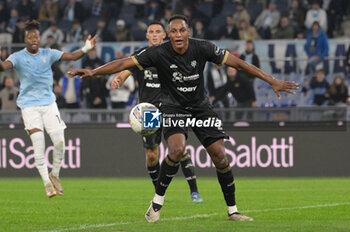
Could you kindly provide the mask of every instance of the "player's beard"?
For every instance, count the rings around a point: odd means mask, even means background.
[[[27,49],[29,52],[34,54],[38,52],[38,47],[40,47],[36,44],[31,44],[31,45],[27,47]]]

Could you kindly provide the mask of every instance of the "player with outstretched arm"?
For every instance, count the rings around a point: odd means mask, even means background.
[[[297,83],[278,80],[254,66],[237,58],[225,50],[219,48],[209,41],[189,38],[190,30],[186,16],[174,15],[169,20],[168,35],[171,40],[158,46],[152,46],[129,58],[114,61],[93,70],[82,69],[70,71],[69,75],[79,75],[83,78],[89,76],[111,74],[136,66],[141,70],[148,67],[156,67],[162,87],[162,113],[170,115],[178,113],[182,115],[190,114],[197,120],[205,120],[219,117],[214,111],[205,92],[203,70],[207,61],[220,65],[224,64],[246,72],[263,80],[270,84],[273,90],[280,99],[280,91],[293,94],[298,87]],[[209,154],[216,168],[216,172],[227,207],[228,219],[236,221],[252,221],[253,219],[240,213],[236,206],[234,177],[225,152],[224,141],[227,136],[220,127],[192,127],[192,129]],[[173,177],[178,171],[180,161],[186,146],[187,128],[176,126],[164,128],[163,133],[169,149],[169,153],[162,163],[154,197],[145,216],[148,222],[158,222],[165,197],[165,192]]]
[[[62,120],[55,100],[56,100],[53,90],[53,76],[51,66],[54,62],[62,60],[76,60],[82,57],[88,51],[94,47],[96,43],[96,35],[92,40],[90,34],[87,39],[83,48],[71,53],[67,53],[53,49],[39,48],[40,42],[40,35],[39,31],[40,23],[35,20],[26,22],[25,30],[25,41],[26,47],[23,49],[10,55],[7,60],[3,62],[0,59],[0,71],[14,68],[18,75],[20,83],[20,92],[17,100],[17,104],[21,111],[26,131],[29,135],[33,145],[35,162],[45,187],[47,197],[52,197],[56,195],[63,195],[64,193],[59,177],[59,173],[64,155],[65,146],[64,131],[66,125]],[[53,167],[49,175],[45,157],[45,145],[44,128],[49,135],[54,145],[53,156]]]
[[[136,78],[139,84],[139,103],[147,102],[159,107],[161,99],[161,85],[158,79],[157,69],[154,67],[145,68],[144,70],[140,70],[136,67],[117,74],[111,83],[112,88],[117,88],[121,87],[126,79],[132,74],[134,78]],[[160,169],[159,160],[159,146],[161,142],[162,130],[160,129],[153,134],[148,136],[142,136],[143,145],[146,151],[146,163],[148,172],[155,187],[158,179]],[[192,201],[196,203],[204,202],[198,191],[194,169],[190,156],[186,151],[180,162],[182,170],[190,188]],[[149,47],[161,44],[166,36],[164,25],[157,21],[149,23],[147,30],[146,37],[149,42]],[[142,48],[132,54],[135,55],[146,48]]]

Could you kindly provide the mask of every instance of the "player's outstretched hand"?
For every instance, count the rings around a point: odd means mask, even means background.
[[[87,42],[88,40],[91,45],[91,48],[94,48],[96,44],[97,37],[97,33],[91,40],[91,36],[90,34],[87,38]]]
[[[291,94],[296,94],[296,92],[291,90],[297,90],[299,89],[299,85],[296,83],[295,82],[283,81],[275,79],[274,80],[272,84],[271,82],[271,86],[273,90],[280,100],[281,98],[280,92],[285,92]]]
[[[83,46],[81,50],[82,50],[83,53],[86,53],[95,47],[96,43],[97,35],[95,35],[91,40],[91,35],[88,35],[86,42],[85,40],[85,45]]]
[[[111,83],[111,87],[114,89],[119,89],[121,86],[121,81],[118,77],[117,74],[113,79]]]
[[[70,77],[80,76],[81,79],[86,77],[90,77],[94,75],[93,74],[91,70],[89,69],[82,69],[74,70],[74,69],[67,72]]]

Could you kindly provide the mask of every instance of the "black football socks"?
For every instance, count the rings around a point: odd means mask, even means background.
[[[165,195],[165,192],[170,183],[172,179],[176,174],[179,168],[180,162],[177,162],[173,161],[167,156],[162,162],[160,169],[160,171],[157,184],[156,187],[156,194],[163,196]]]
[[[217,174],[218,180],[221,186],[222,191],[224,195],[224,196],[227,206],[232,206],[236,205],[235,196],[235,186],[233,174],[230,166],[228,164],[228,166],[222,169],[218,169],[217,167]]]
[[[181,162],[181,168],[184,175],[190,187],[191,193],[194,192],[198,192],[196,181],[196,177],[194,172],[194,168],[189,154],[187,151],[182,158],[180,164]]]
[[[155,188],[156,186],[156,185],[158,178],[160,170],[160,167],[159,162],[154,166],[147,166],[148,173],[150,176],[152,180],[152,182],[154,185]]]

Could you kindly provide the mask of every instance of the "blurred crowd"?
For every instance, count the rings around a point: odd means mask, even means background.
[[[24,22],[29,19],[36,19],[41,22],[43,37],[43,45],[49,44],[49,37],[58,45],[64,42],[77,42],[90,33],[98,33],[100,41],[123,41],[144,40],[144,31],[149,21],[158,20],[166,24],[169,17],[173,14],[182,14],[188,17],[194,37],[216,40],[233,39],[247,40],[264,39],[280,39],[305,38],[310,31],[313,23],[318,21],[322,30],[326,33],[329,38],[350,36],[350,1],[344,0],[204,0],[174,0],[170,1],[160,0],[58,0],[0,0],[0,27],[1,41],[7,40],[17,43],[23,43],[24,33]]]
[[[344,0],[219,0],[174,0],[170,1],[154,0],[59,0],[0,0],[0,44],[13,43],[24,43],[24,22],[29,19],[38,19],[41,24],[41,42],[43,47],[60,48],[63,43],[72,43],[82,41],[90,34],[97,34],[99,42],[145,40],[145,30],[149,21],[158,20],[165,25],[172,14],[183,14],[189,18],[193,37],[214,40],[246,40],[246,48],[243,54],[234,54],[259,68],[259,58],[254,51],[254,40],[306,38],[306,43],[304,49],[309,58],[305,74],[306,78],[303,84],[303,93],[313,96],[308,104],[321,105],[336,105],[349,103],[348,88],[345,78],[341,75],[335,75],[329,83],[323,70],[318,68],[328,53],[328,38],[341,37],[350,37],[350,1]],[[59,64],[53,64],[54,90],[59,108],[123,108],[136,103],[138,84],[132,77],[117,91],[109,87],[113,76],[88,78],[83,80],[68,78],[65,74],[68,70],[61,70]],[[229,107],[233,106],[244,107],[257,107],[256,85],[254,78],[231,68],[221,68],[209,64],[205,72],[206,85],[210,98],[215,106]],[[15,101],[18,94],[18,79],[13,71],[0,73],[0,100],[1,109],[16,109]],[[92,69],[105,63],[98,56],[96,50],[92,50],[83,58],[82,67]],[[5,60],[10,54],[4,45],[1,52],[1,60]],[[350,72],[350,47],[345,61],[348,74]],[[116,51],[115,58],[122,58],[126,55],[121,51]],[[67,65],[68,69],[74,66]]]

